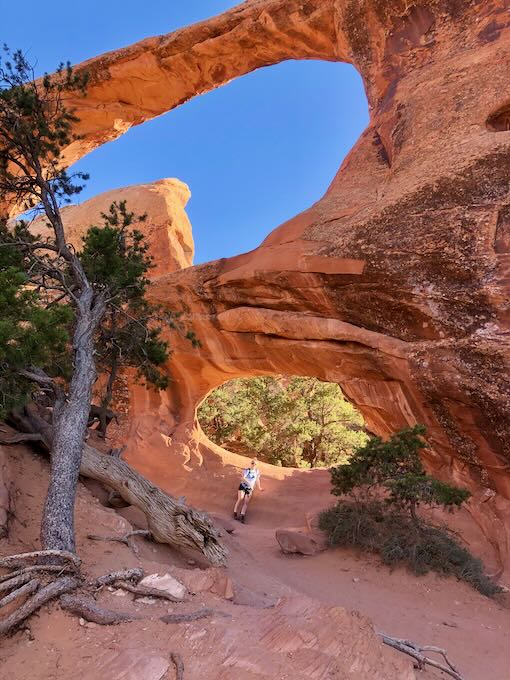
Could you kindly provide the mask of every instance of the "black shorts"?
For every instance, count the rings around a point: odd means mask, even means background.
[[[251,495],[252,491],[252,488],[247,484],[243,482],[241,482],[241,483],[239,486],[239,491],[241,491],[245,493],[247,495]]]

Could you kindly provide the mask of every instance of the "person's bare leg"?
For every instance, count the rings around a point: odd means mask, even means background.
[[[237,500],[234,507],[234,516],[235,514],[236,516],[239,505],[242,503],[244,496],[245,498],[245,494],[244,492],[239,490]]]
[[[245,494],[244,503],[241,512],[241,520],[244,521],[244,517],[249,503],[250,502],[251,494]]]

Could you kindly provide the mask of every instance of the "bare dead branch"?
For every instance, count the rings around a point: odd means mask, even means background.
[[[127,546],[138,556],[139,552],[138,548],[132,539],[136,536],[141,536],[145,537],[149,539],[151,536],[150,532],[146,530],[135,530],[130,532],[124,536],[118,537],[104,537],[90,534],[86,536],[88,539],[98,541],[115,542],[119,542]]]
[[[377,633],[382,638],[383,643],[415,659],[418,670],[424,670],[427,665],[436,668],[457,680],[464,680],[464,678],[450,661],[445,650],[437,647],[427,645],[421,646],[412,641],[394,638],[383,633]],[[425,651],[437,653],[441,655],[446,662],[447,666],[425,655]]]
[[[72,577],[66,576],[58,579],[50,583],[39,590],[14,612],[9,616],[4,619],[0,620],[0,635],[5,635],[15,630],[19,625],[23,621],[42,606],[51,600],[60,596],[77,588],[79,584],[78,580]]]
[[[124,622],[128,622],[136,619],[143,618],[138,615],[124,612],[118,612],[104,608],[98,607],[92,598],[81,595],[64,594],[60,598],[60,604],[63,609],[79,616],[87,621],[102,625],[115,625]]]
[[[37,579],[32,579],[6,596],[0,600],[0,609],[20,597],[34,593],[38,589],[40,585],[40,581]]]

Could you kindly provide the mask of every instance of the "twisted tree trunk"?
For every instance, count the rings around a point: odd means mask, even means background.
[[[75,367],[65,403],[57,403],[54,410],[50,480],[42,517],[41,530],[41,544],[44,549],[75,551],[74,512],[76,489],[78,481],[84,440],[88,423],[92,390],[96,375],[93,338],[96,327],[104,311],[104,305],[101,300],[95,299],[91,288],[86,288],[81,295],[77,307],[77,317],[73,340],[74,362]]]

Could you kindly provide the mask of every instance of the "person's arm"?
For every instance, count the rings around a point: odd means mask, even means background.
[[[260,481],[261,477],[260,472],[257,477],[257,485],[259,490],[262,491],[263,491],[262,486],[261,488],[261,483]]]

